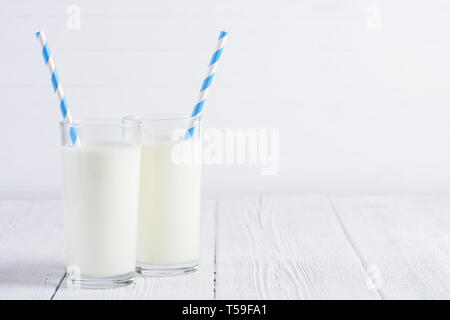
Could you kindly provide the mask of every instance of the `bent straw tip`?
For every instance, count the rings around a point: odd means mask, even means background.
[[[219,38],[219,40],[223,38],[228,35],[228,33],[224,31],[221,31]]]
[[[39,39],[40,32],[36,32],[35,34],[37,39],[38,37]]]

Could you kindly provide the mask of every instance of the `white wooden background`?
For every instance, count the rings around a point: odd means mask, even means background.
[[[450,299],[450,197],[331,197],[311,195],[217,199],[204,201],[202,215],[201,266],[199,271],[191,275],[169,278],[138,278],[134,286],[108,290],[68,290],[64,282],[64,257],[62,208],[60,200],[20,200],[4,199],[0,201],[0,299],[263,299]]]
[[[74,118],[97,117],[119,117],[127,113],[191,112],[220,29],[227,30],[230,35],[204,111],[203,129],[280,129],[280,170],[276,176],[262,176],[255,165],[204,165],[203,193],[209,197],[301,192],[363,194],[396,193],[450,194],[450,148],[445,147],[450,139],[450,40],[450,1],[446,0],[245,0],[182,0],[160,1],[138,0],[0,0],[0,108],[3,121],[0,127],[0,143],[7,156],[0,157],[0,192],[59,192],[62,180],[57,121],[61,118],[58,104],[42,59],[40,46],[34,35],[37,30],[44,29]],[[73,4],[80,8],[80,29],[68,28],[72,16],[66,12]]]

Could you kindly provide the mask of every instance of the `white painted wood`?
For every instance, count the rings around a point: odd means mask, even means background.
[[[450,197],[335,197],[331,199],[344,227],[355,247],[359,252],[365,262],[377,275],[374,282],[378,284],[383,295],[388,299],[450,299]]]
[[[215,201],[211,200],[207,200],[202,202],[201,227],[201,248],[200,267],[198,271],[190,275],[173,277],[138,277],[135,284],[129,287],[106,290],[68,289],[64,282],[55,295],[55,299],[214,299],[214,261],[215,213]]]
[[[0,159],[0,190],[59,190],[61,181],[57,122],[62,118],[34,32],[41,28],[46,31],[51,51],[74,118],[99,117],[117,117],[124,114],[182,112],[191,112],[220,28],[230,31],[230,35],[204,111],[204,128],[280,128],[280,170],[275,177],[260,176],[257,166],[207,166],[209,174],[205,175],[205,190],[209,195],[286,192],[316,190],[324,192],[450,192],[450,148],[444,148],[450,139],[448,86],[450,75],[448,30],[450,25],[448,0],[434,0],[431,6],[423,0],[372,1],[292,0],[264,1],[229,0],[225,1],[194,0],[157,1],[135,0],[120,1],[100,0],[57,1],[53,0],[22,1],[1,1],[0,20],[0,92],[3,123],[0,144],[9,153]],[[81,7],[80,29],[69,29],[71,16],[66,10],[72,3]],[[371,30],[372,8],[380,5],[380,29]]]
[[[389,299],[450,299],[450,197],[333,197],[329,200],[321,196],[282,196],[264,198],[209,200],[203,202],[201,264],[200,271],[192,275],[169,278],[139,278],[133,287],[110,290],[67,290],[64,283],[56,290],[64,273],[63,215],[61,202],[54,200],[0,200],[0,299],[50,299],[54,295],[58,299],[214,299],[214,257],[217,264],[215,295],[217,299],[329,299],[336,298],[377,299],[381,297]]]
[[[63,255],[63,241],[62,226],[63,214],[61,201],[35,201],[5,200],[0,202],[0,299],[50,299],[54,293],[60,280],[64,274]]]
[[[316,196],[288,196],[268,198],[232,199],[220,201],[216,220],[216,298],[221,299],[344,299],[350,298],[359,299],[379,299],[376,291],[367,289],[366,281],[367,275],[359,259],[346,238],[326,197]]]

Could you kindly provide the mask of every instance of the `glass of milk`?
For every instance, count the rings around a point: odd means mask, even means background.
[[[141,122],[131,121],[103,119],[75,121],[72,125],[60,121],[63,168],[63,191],[65,236],[66,240],[67,273],[66,282],[68,286],[92,288],[110,288],[128,285],[133,282],[135,269],[138,208],[141,155]],[[72,145],[69,131],[73,126],[78,132],[79,145]]]
[[[142,123],[143,139],[142,152],[137,251],[137,272],[144,275],[155,276],[169,276],[190,273],[198,269],[199,260],[201,164],[200,116],[193,118],[189,115],[179,114],[161,114],[146,116],[128,117],[124,119],[139,119]],[[195,124],[197,126],[191,139],[184,139],[185,132]]]

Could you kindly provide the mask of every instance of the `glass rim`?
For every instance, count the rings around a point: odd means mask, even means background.
[[[123,119],[131,121],[150,122],[174,121],[183,120],[194,120],[199,119],[201,118],[201,114],[195,115],[197,116],[192,116],[191,114],[181,113],[153,113],[153,114],[131,115],[124,116]]]
[[[59,125],[62,127],[67,127],[71,128],[73,127],[77,128],[82,127],[131,127],[138,126],[142,125],[142,121],[138,119],[129,119],[128,122],[123,122],[124,118],[87,118],[79,120],[73,120],[71,124],[65,121],[59,121]]]

